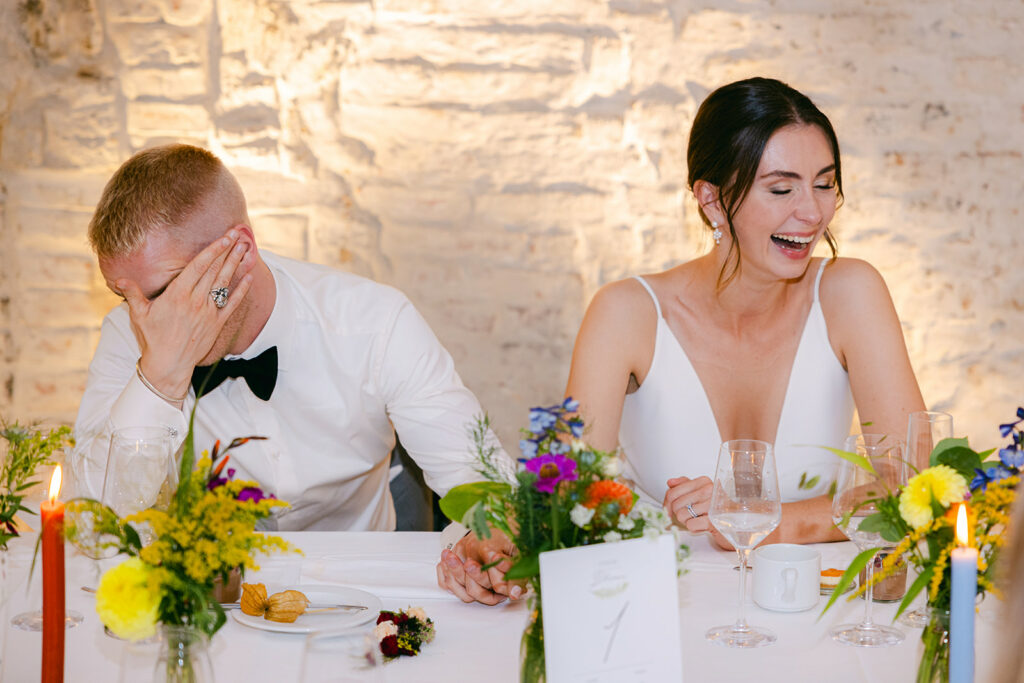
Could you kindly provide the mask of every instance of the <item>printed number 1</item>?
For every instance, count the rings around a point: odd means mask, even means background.
[[[624,614],[629,604],[628,600],[623,605],[618,614],[610,623],[604,626],[606,630],[610,629],[611,633],[609,638],[604,657],[603,663],[607,663],[610,653],[613,644],[620,624]]]

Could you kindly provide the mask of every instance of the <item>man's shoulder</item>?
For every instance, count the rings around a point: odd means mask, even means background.
[[[278,278],[286,278],[304,301],[316,311],[346,318],[365,319],[366,313],[371,318],[380,319],[382,313],[389,310],[396,310],[408,304],[408,297],[398,289],[363,276],[340,270],[330,266],[292,259],[261,250],[261,256]]]

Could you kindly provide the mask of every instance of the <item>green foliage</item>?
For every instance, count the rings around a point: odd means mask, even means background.
[[[850,564],[840,579],[829,600],[819,615],[818,620],[823,616],[838,598],[853,582],[861,570],[865,568],[869,562],[881,548],[870,548],[859,553]]]
[[[74,444],[70,427],[62,426],[46,432],[15,424],[3,424],[0,435],[7,443],[7,450],[0,464],[0,549],[5,549],[11,538],[18,536],[13,520],[17,513],[35,514],[23,504],[27,490],[40,482],[34,479],[39,466],[51,464],[54,452]]]

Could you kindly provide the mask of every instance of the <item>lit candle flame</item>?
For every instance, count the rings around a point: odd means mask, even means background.
[[[62,482],[62,473],[60,465],[56,466],[52,476],[49,488],[49,500],[52,504],[56,500],[60,490]]]
[[[963,503],[959,505],[955,530],[958,546],[965,547],[969,544],[969,533],[967,513],[967,505]]]

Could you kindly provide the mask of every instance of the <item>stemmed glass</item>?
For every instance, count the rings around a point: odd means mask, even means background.
[[[714,627],[705,634],[708,640],[730,647],[757,647],[775,642],[777,636],[769,630],[748,625],[744,613],[746,586],[746,571],[750,552],[778,526],[781,520],[781,503],[772,443],[754,440],[732,440],[721,444],[709,514],[710,523],[731,542],[739,555],[740,562],[739,607],[735,624]]]
[[[910,414],[908,421],[907,448],[907,462],[915,468],[922,469],[928,466],[928,459],[933,449],[941,440],[953,437],[953,418],[949,413],[934,411],[919,411]],[[924,627],[930,622],[930,609],[925,605],[904,612],[899,619],[901,623],[914,627]]]
[[[167,507],[178,483],[178,474],[169,431],[164,427],[130,427],[113,431],[111,438],[101,500],[122,517],[153,507]]]
[[[371,628],[364,626],[315,632],[308,635],[305,644],[301,679],[301,683],[381,683],[383,679],[383,660],[380,648]]]
[[[896,544],[882,538],[880,532],[859,529],[864,519],[878,512],[875,500],[899,489],[907,480],[903,442],[888,435],[878,434],[862,434],[848,437],[845,450],[864,458],[871,466],[871,470],[843,458],[840,464],[832,506],[832,517],[835,524],[862,552],[869,549],[882,550],[891,549]],[[873,623],[871,614],[873,601],[872,581],[874,556],[867,563],[866,573],[865,610],[862,622],[858,624],[842,624],[829,631],[832,638],[843,644],[864,647],[878,647],[899,644],[905,636],[899,629]]]

